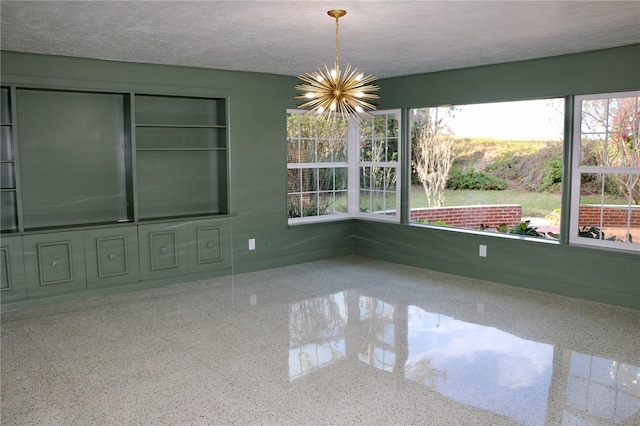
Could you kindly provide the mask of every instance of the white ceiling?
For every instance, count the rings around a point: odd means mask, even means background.
[[[640,43],[640,1],[305,1],[2,1],[0,5],[1,21],[1,46],[3,50],[116,60],[295,75],[314,70],[324,64],[332,65],[334,54],[335,21],[325,13],[331,9],[347,9],[347,15],[340,19],[340,64],[351,63],[363,71],[382,78],[558,55]]]

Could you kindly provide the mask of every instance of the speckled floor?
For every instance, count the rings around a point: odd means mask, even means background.
[[[640,424],[640,312],[362,258],[347,257],[276,269],[7,313],[2,315],[2,425],[103,425],[208,424],[318,425],[323,424],[412,425],[636,425]]]

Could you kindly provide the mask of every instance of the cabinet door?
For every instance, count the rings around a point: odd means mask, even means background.
[[[62,232],[39,235],[30,235],[23,238],[25,265],[25,271],[27,282],[27,293],[28,297],[49,295],[68,292],[86,288],[83,236],[82,232]]]
[[[187,228],[189,263],[189,272],[196,272],[210,270],[218,270],[230,267],[230,223],[228,219],[215,219],[204,221],[192,222]]]
[[[138,247],[137,227],[129,227],[107,229],[84,232],[84,240],[87,283],[89,288],[96,288],[140,281]]]
[[[140,274],[143,279],[150,278],[160,278],[177,275],[186,274],[188,271],[188,260],[186,246],[186,229],[184,223],[172,223],[166,224],[142,225],[138,227],[139,246],[140,256]]]
[[[2,237],[0,247],[0,266],[1,270],[0,281],[0,298],[3,303],[22,299],[26,297],[25,280],[23,256],[23,246],[21,237]]]

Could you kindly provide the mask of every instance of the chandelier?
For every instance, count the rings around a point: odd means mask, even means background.
[[[299,75],[299,79],[306,83],[295,86],[297,90],[303,93],[295,98],[307,100],[300,105],[300,109],[307,109],[320,115],[328,117],[337,114],[346,116],[351,115],[357,116],[361,114],[368,116],[367,111],[376,110],[375,106],[368,101],[380,98],[374,92],[380,88],[371,84],[377,77],[370,75],[366,76],[356,68],[348,64],[343,72],[339,67],[339,19],[347,14],[345,10],[331,10],[326,13],[335,19],[336,23],[335,47],[335,65],[331,70],[325,65],[323,70],[319,69],[315,72]]]

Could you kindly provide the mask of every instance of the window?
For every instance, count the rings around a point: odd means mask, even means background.
[[[358,138],[359,142],[358,164],[359,182],[359,200],[356,216],[379,215],[399,219],[400,192],[398,187],[399,151],[399,138],[398,133],[399,113],[382,113],[378,115],[373,115],[367,120],[360,121]]]
[[[311,221],[331,215],[340,217],[348,214],[347,200],[348,182],[347,122],[340,118],[320,120],[311,115],[293,111],[287,113],[287,164],[288,172],[287,185],[288,189],[287,200],[288,217],[290,221]]]
[[[640,91],[612,94],[603,94],[576,97],[575,102],[572,190],[572,208],[570,242],[580,244],[640,251],[640,151],[639,143]]]
[[[386,111],[376,112],[366,119],[348,121],[339,117],[325,118],[293,110],[287,112],[287,207],[289,223],[293,224],[353,217],[374,217],[379,219],[399,221],[400,215],[399,167],[400,141],[399,135],[400,113]]]
[[[563,153],[564,114],[564,98],[410,109],[411,156],[412,178],[409,218],[411,222],[454,228],[481,230],[488,233],[506,233],[553,240],[559,239]]]

